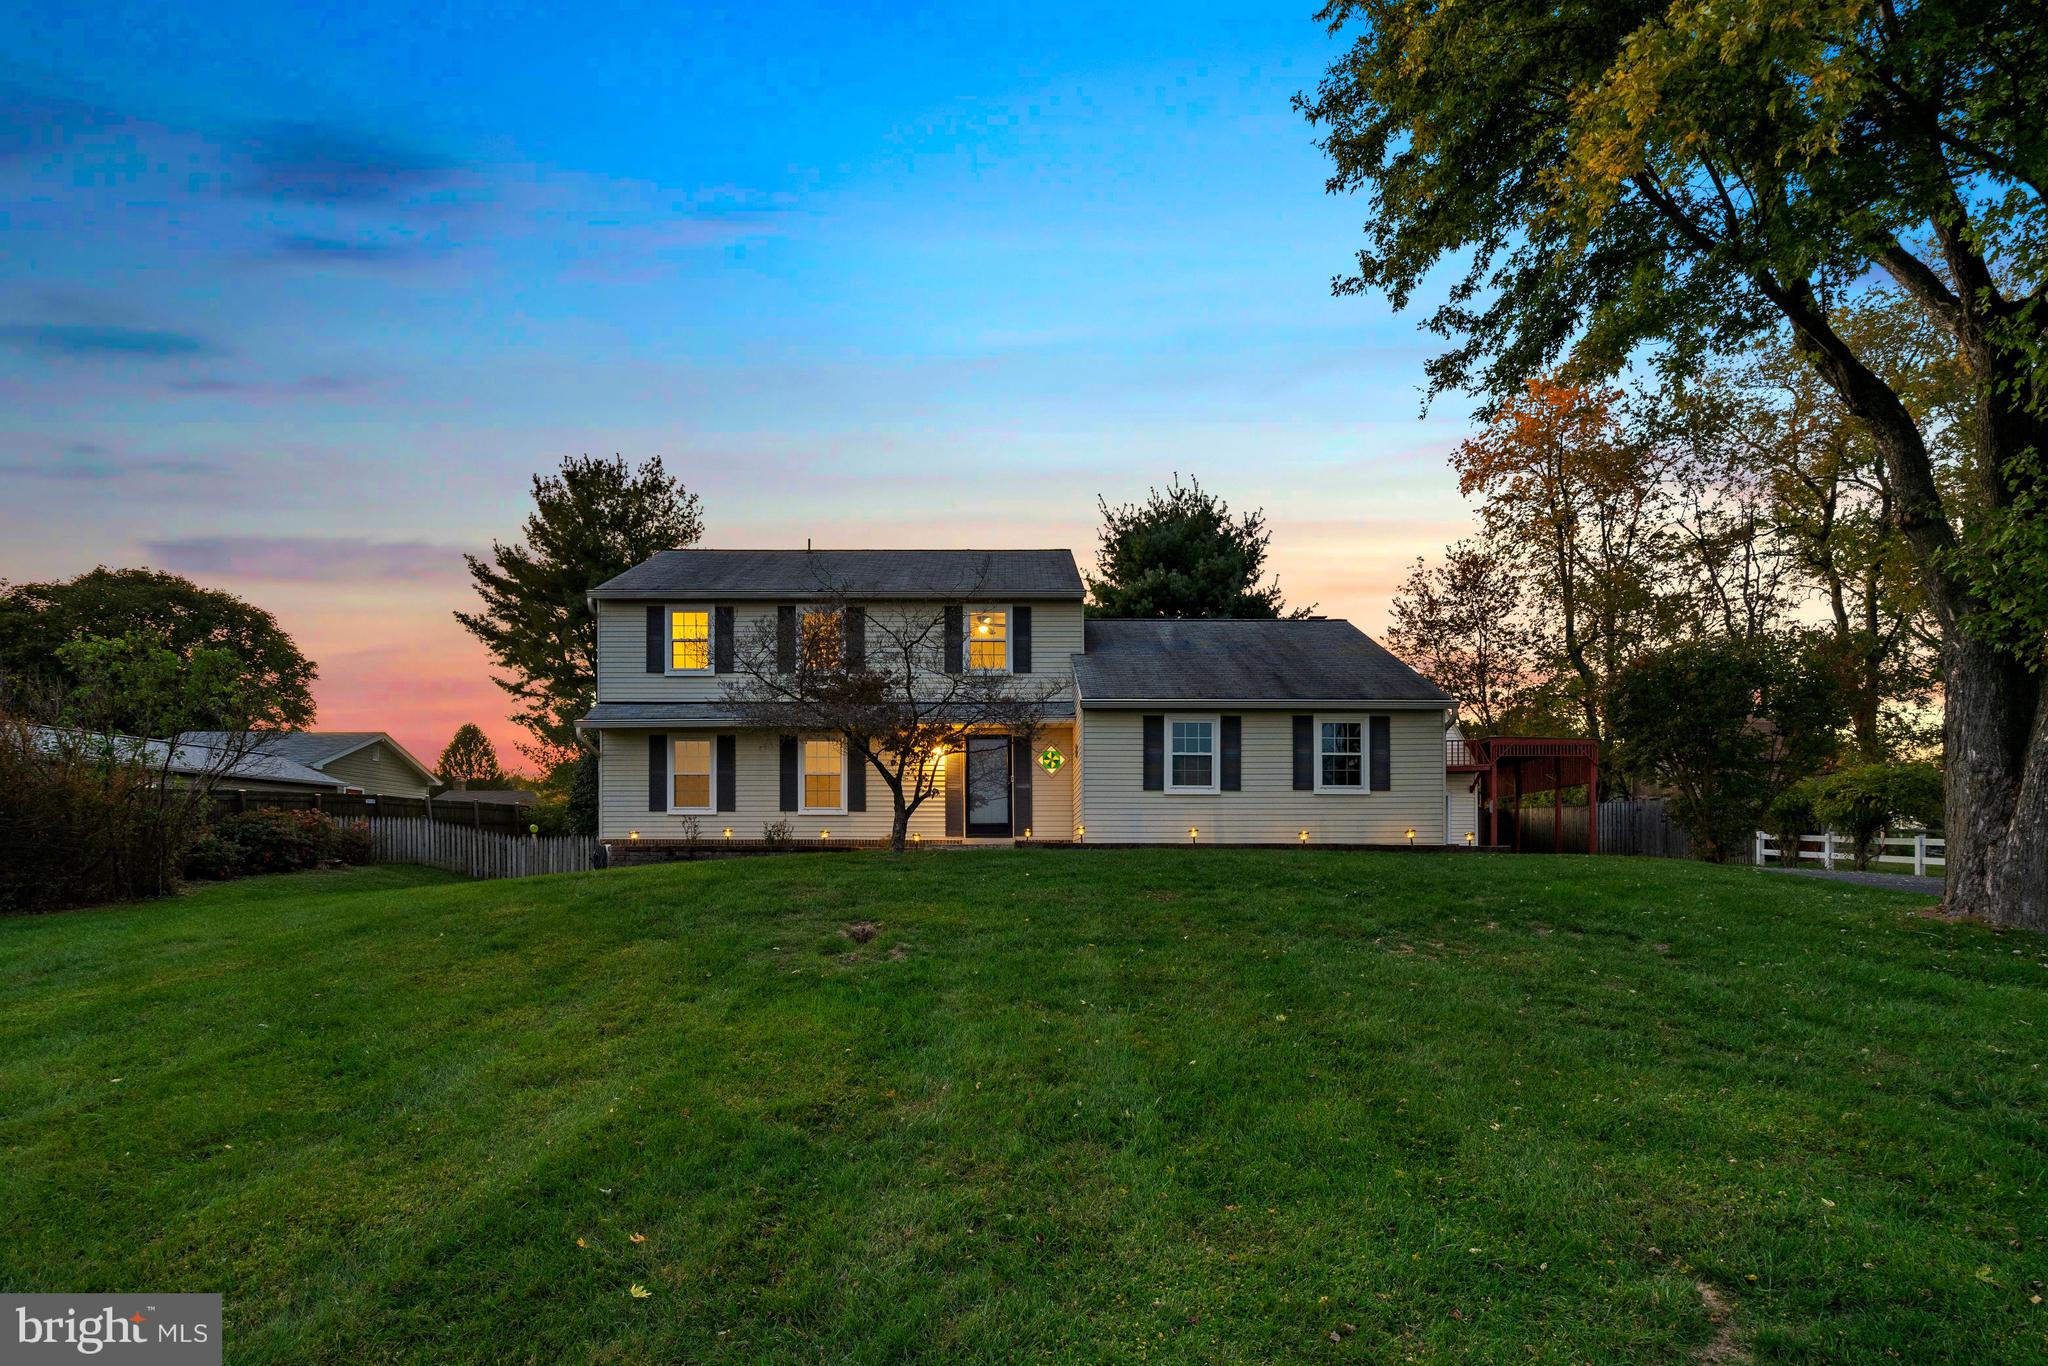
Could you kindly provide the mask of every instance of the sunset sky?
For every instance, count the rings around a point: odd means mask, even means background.
[[[1366,206],[1322,193],[1325,165],[1288,98],[1314,84],[1334,48],[1310,6],[561,6],[558,17],[504,6],[30,3],[0,37],[0,578],[68,577],[100,563],[172,569],[270,608],[320,666],[320,728],[388,730],[430,763],[457,724],[474,718],[503,745],[516,737],[483,655],[450,616],[473,602],[459,554],[517,534],[531,475],[576,452],[659,455],[704,499],[708,545],[1067,546],[1089,562],[1099,495],[1122,502],[1182,471],[1272,520],[1275,566],[1288,597],[1381,631],[1393,582],[1470,525],[1444,457],[1468,425],[1467,404],[1448,398],[1420,417],[1428,336],[1379,300],[1332,299]]]

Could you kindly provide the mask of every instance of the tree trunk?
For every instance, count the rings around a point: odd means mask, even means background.
[[[894,805],[890,837],[890,848],[892,852],[901,853],[906,850],[907,828],[910,812],[900,796]]]
[[[1945,885],[1948,910],[2007,924],[2048,931],[2048,708],[2044,708],[2040,680],[1988,645],[1961,636],[1945,641],[1946,856]]]

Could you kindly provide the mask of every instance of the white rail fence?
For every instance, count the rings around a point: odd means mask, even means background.
[[[1916,876],[1938,875],[1945,866],[1945,840],[1939,836],[1914,834],[1885,837],[1875,842],[1875,850],[1870,865],[1872,871],[1912,872]],[[1793,854],[1793,862],[1816,860],[1830,870],[1841,864],[1854,864],[1854,841],[1848,838],[1825,832],[1802,836]],[[1771,861],[1786,862],[1785,851],[1770,835],[1758,830],[1755,835],[1755,862],[1762,867]]]
[[[595,866],[596,841],[578,836],[513,835],[424,818],[403,817],[369,819],[373,861],[381,863],[403,863],[430,866],[476,878],[521,877],[549,873],[589,871]]]

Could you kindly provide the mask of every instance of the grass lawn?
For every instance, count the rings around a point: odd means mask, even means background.
[[[2048,1354],[2048,940],[1915,916],[1926,898],[1680,862],[1271,851],[1041,851],[785,857],[482,884],[398,868],[251,880],[161,903],[0,922],[0,1286],[13,1290],[222,1290],[229,1362],[580,1362],[941,1359],[1511,1361],[2042,1361]],[[880,934],[858,947],[841,930],[867,919]]]

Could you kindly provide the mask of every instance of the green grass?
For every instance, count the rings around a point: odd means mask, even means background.
[[[1762,1360],[2022,1362],[2048,1354],[2048,1161],[2048,941],[1913,915],[1926,898],[1680,862],[1301,852],[1084,850],[787,857],[471,885],[403,868],[254,880],[155,904],[0,923],[0,1276],[8,1290],[217,1290],[226,1293],[228,1361],[1153,1360],[1686,1361],[1715,1338],[1699,1284],[1730,1304],[1737,1345]],[[841,928],[878,919],[880,937],[856,949]]]

